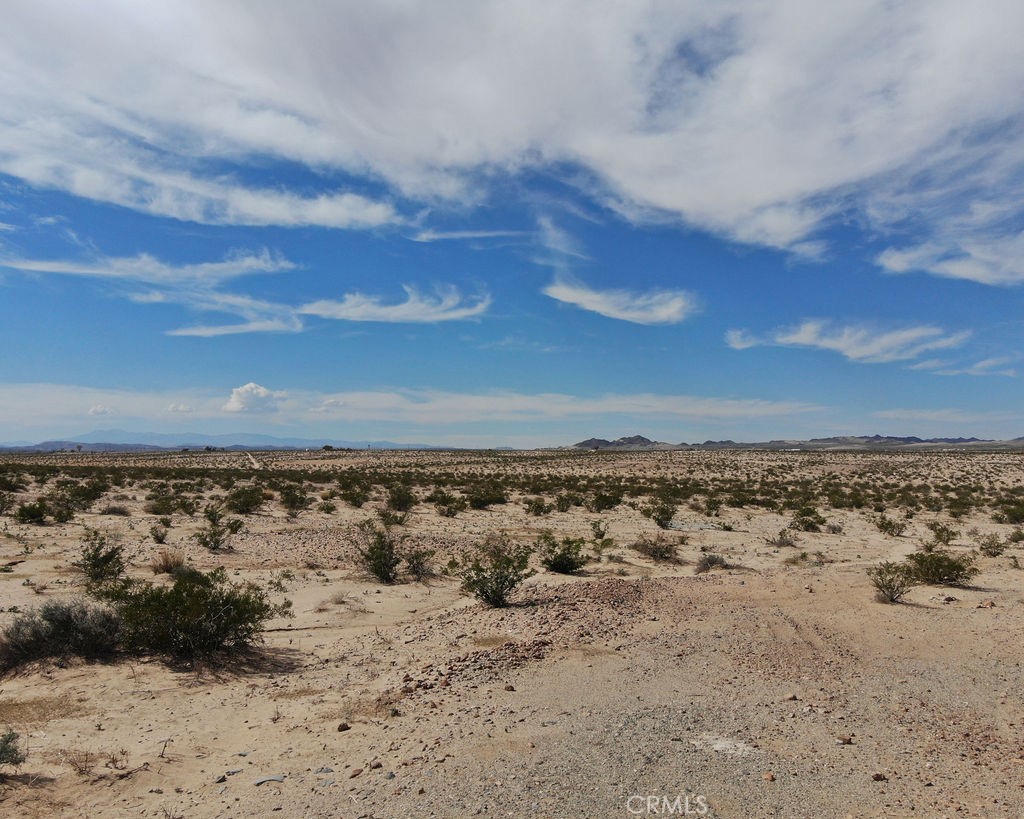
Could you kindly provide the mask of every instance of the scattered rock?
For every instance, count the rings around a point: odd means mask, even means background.
[[[355,778],[362,774],[364,769],[362,768],[353,769],[349,775],[349,779]]]
[[[269,782],[283,782],[285,779],[285,774],[277,774],[279,775],[274,775],[262,777],[258,779],[253,784],[257,786]]]
[[[337,730],[339,732],[344,732],[350,730],[351,726],[346,722],[342,722],[338,725]]]
[[[776,780],[776,778],[773,772],[766,772],[761,776],[765,782],[772,782]]]
[[[993,599],[988,599],[981,602],[977,605],[977,608],[994,608],[996,604]]]
[[[514,685],[510,684],[506,684],[504,687],[504,690],[509,692],[513,692],[516,690]]]
[[[878,772],[872,775],[872,780],[877,782],[881,782],[888,781],[888,777],[883,773]]]
[[[845,736],[841,735],[841,736],[836,737],[836,745],[850,745],[854,742],[851,736]]]

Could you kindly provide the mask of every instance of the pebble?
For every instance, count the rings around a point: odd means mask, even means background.
[[[337,730],[339,732],[350,731],[351,727],[347,722],[343,722],[338,725]]]

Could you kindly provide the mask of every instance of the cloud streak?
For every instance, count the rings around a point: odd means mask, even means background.
[[[663,325],[680,323],[696,311],[696,298],[688,292],[681,290],[655,290],[639,292],[618,289],[602,290],[593,289],[570,277],[562,275],[558,277],[541,292],[556,300],[606,317],[643,325]]]
[[[863,325],[838,326],[830,322],[819,320],[806,320],[795,326],[776,329],[761,339],[744,330],[731,330],[726,333],[726,342],[732,349],[743,350],[758,346],[798,347],[824,350],[838,353],[851,361],[862,363],[888,363],[910,361],[929,351],[957,348],[967,342],[971,335],[969,331],[951,333],[931,325],[916,325],[893,330],[885,330]]]
[[[298,307],[297,313],[328,319],[363,322],[412,323],[434,323],[478,318],[486,312],[491,303],[490,295],[482,295],[472,299],[465,298],[455,287],[440,287],[433,296],[425,295],[412,286],[403,286],[406,296],[405,301],[391,304],[386,303],[379,297],[355,293],[347,294],[340,300],[321,300]]]

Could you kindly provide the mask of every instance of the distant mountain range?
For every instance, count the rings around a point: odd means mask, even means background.
[[[94,452],[167,451],[210,448],[228,450],[296,450],[319,449],[327,445],[340,449],[436,449],[440,447],[423,444],[382,441],[354,441],[331,439],[284,438],[254,433],[232,433],[216,435],[207,435],[192,433],[166,433],[138,432],[110,429],[98,430],[64,439],[43,441],[38,443],[16,442],[0,445],[0,449],[45,452],[64,450]]]
[[[1024,437],[1010,440],[992,440],[973,438],[933,438],[923,439],[915,436],[901,437],[873,435],[869,436],[838,436],[805,440],[774,440],[763,442],[708,441],[690,444],[685,442],[677,444],[654,441],[638,435],[611,440],[591,438],[563,448],[568,449],[599,451],[721,450],[829,451],[833,450],[892,451],[931,451],[952,449],[970,451],[1024,451]]]

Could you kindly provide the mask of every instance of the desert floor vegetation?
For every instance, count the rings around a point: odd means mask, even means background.
[[[1024,815],[1019,727],[1024,724],[1023,466],[1018,455],[994,453],[406,451],[258,452],[259,470],[244,452],[4,454],[0,465],[0,813],[7,815],[303,816],[406,815],[620,816],[632,794],[661,794],[666,782],[705,799],[714,815]]]

